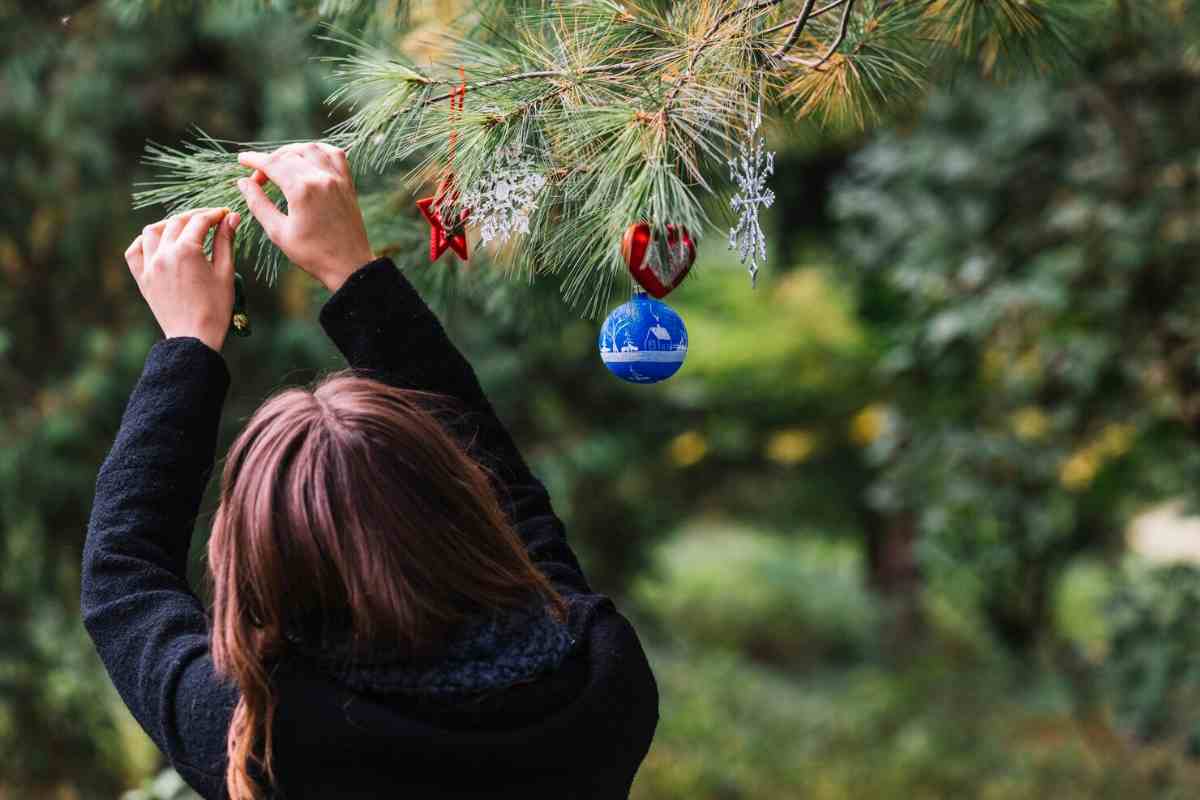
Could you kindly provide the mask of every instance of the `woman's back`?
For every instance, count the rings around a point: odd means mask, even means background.
[[[379,691],[346,688],[345,682],[299,660],[280,669],[281,712],[276,726],[277,770],[284,797],[377,797],[403,786],[422,798],[496,797],[547,798],[627,798],[635,772],[649,747],[657,717],[657,696],[648,663],[629,656],[638,643],[631,627],[607,602],[580,597],[578,609],[599,603],[586,635],[556,669],[532,681],[478,697],[438,698],[407,694],[392,687]]]

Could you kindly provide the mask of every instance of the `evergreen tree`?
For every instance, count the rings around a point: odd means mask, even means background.
[[[1011,0],[831,0],[689,0],[678,2],[482,0],[462,4],[457,20],[432,30],[401,19],[399,32],[382,36],[347,30],[337,15],[362,13],[362,4],[345,3],[321,9],[333,17],[326,38],[345,52],[335,55],[337,87],[327,101],[349,115],[327,129],[326,140],[345,148],[357,172],[401,175],[404,187],[434,186],[442,220],[487,226],[496,219],[486,208],[471,209],[464,198],[486,199],[494,179],[537,175],[536,201],[528,208],[527,231],[497,252],[505,273],[524,277],[555,275],[566,302],[592,314],[605,307],[625,272],[619,249],[627,226],[645,220],[659,233],[673,223],[699,235],[709,232],[728,192],[728,161],[755,133],[760,111],[782,125],[803,118],[860,126],[920,96],[926,85],[966,57],[986,72],[1003,76],[1068,60],[1078,24],[1106,4]],[[158,185],[137,195],[139,204],[163,204],[169,210],[198,205],[223,205],[246,210],[233,182],[244,172],[224,143],[202,135],[182,148],[154,144],[148,159],[160,169]],[[252,220],[238,244],[241,253],[253,253],[260,273],[272,281],[282,258]],[[263,149],[281,142],[246,142],[239,145]],[[414,3],[409,14],[419,17],[424,4]],[[395,20],[395,7],[387,4],[383,15]]]
[[[886,344],[876,380],[887,389],[890,431],[871,448],[877,475],[867,494],[881,514],[912,519],[911,548],[928,578],[978,616],[994,639],[1020,655],[1063,642],[1054,603],[1065,572],[1085,558],[1114,559],[1126,551],[1124,535],[1129,518],[1152,501],[1184,495],[1194,503],[1200,472],[1200,283],[1197,278],[1200,95],[1195,90],[1200,14],[1193,5],[1139,4],[1116,18],[1073,77],[995,89],[969,82],[932,98],[925,113],[907,129],[884,132],[853,157],[832,198],[844,255],[857,270],[861,315]],[[1167,720],[1192,716],[1172,700],[1194,686],[1195,654],[1177,630],[1194,602],[1196,579],[1182,567],[1155,578],[1135,570],[1116,607],[1117,633],[1109,655],[1120,682],[1119,702],[1144,736],[1172,732]],[[1083,674],[1080,695],[1095,698]]]

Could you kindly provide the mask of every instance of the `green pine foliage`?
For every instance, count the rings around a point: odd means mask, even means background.
[[[529,158],[546,180],[524,236],[491,254],[505,274],[527,279],[544,276],[556,280],[565,303],[592,315],[605,308],[616,290],[630,285],[620,254],[621,235],[632,222],[682,225],[701,237],[729,223],[727,161],[745,137],[758,108],[785,125],[806,118],[860,127],[920,97],[930,78],[958,59],[977,60],[983,72],[1007,75],[1064,61],[1091,4],[1028,2],[841,0],[713,0],[639,3],[596,0],[461,3],[460,15],[421,37],[375,36],[346,23],[340,4],[321,4],[337,87],[326,100],[341,117],[326,130],[326,141],[345,147],[358,173],[400,175],[405,190],[416,191],[452,174],[458,187],[468,187],[491,171],[502,148]],[[201,133],[183,147],[150,145],[146,157],[160,177],[136,195],[137,206],[160,205],[170,212],[201,204],[245,208],[232,182],[239,173],[233,151],[242,147],[268,148],[285,142],[219,142]],[[282,259],[252,220],[239,244],[269,283],[277,276]],[[467,88],[463,113],[450,113],[450,102],[460,84]]]

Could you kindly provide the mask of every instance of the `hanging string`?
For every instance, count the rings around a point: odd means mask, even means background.
[[[459,71],[460,75],[460,86],[455,89],[450,99],[449,115],[451,126],[448,161],[448,166],[452,173],[458,133],[458,125],[461,120],[467,88],[465,77],[465,69],[460,65]]]
[[[756,131],[761,123],[762,115],[762,108],[763,96],[765,88],[765,79],[766,75],[765,70],[759,70],[759,84],[756,103],[756,109],[753,127]]]
[[[444,202],[447,198],[451,207],[457,200],[458,195],[454,185],[455,181],[454,164],[458,134],[458,127],[462,117],[467,89],[464,67],[460,66],[460,85],[451,92],[448,114],[450,132],[447,163],[444,167],[444,175],[437,189],[435,206],[442,218],[443,224],[449,231],[461,225],[461,221],[450,220],[447,216]]]

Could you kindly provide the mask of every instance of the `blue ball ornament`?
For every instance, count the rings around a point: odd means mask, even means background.
[[[688,336],[683,320],[671,307],[642,293],[636,293],[631,300],[615,309],[602,324],[598,339],[598,346],[602,360],[609,371],[623,380],[635,383],[654,383],[670,377],[680,369],[686,356],[688,345]]]

